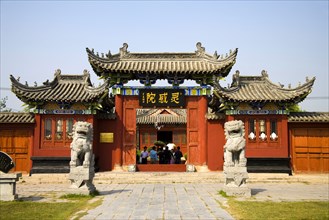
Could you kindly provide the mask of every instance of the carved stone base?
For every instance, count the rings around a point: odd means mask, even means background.
[[[10,174],[2,173],[0,170],[0,200],[3,201],[12,201],[17,199],[18,197],[18,195],[16,193],[16,183],[22,175],[22,173],[8,173]]]
[[[92,167],[87,167],[80,166],[76,167],[71,167],[70,169],[69,178],[71,181],[71,185],[72,193],[79,194],[89,194],[95,192],[96,189],[92,182],[95,175],[94,168]]]
[[[247,185],[246,181],[248,178],[247,168],[245,167],[224,167],[224,175],[225,177],[224,190],[228,196],[239,196],[250,197],[251,195],[251,190]]]
[[[71,185],[69,192],[72,194],[89,195],[95,192],[96,191],[96,187],[92,184],[94,183],[86,182],[82,187],[76,188],[74,188],[76,187]]]
[[[223,190],[226,194],[228,196],[245,197],[251,197],[251,190],[250,188],[246,186],[236,187],[228,186],[224,186]]]
[[[246,179],[248,179],[247,167],[224,167],[225,183],[225,185],[229,186],[233,186],[238,187],[246,184]]]

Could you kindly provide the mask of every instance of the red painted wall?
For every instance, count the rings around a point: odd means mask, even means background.
[[[35,117],[35,121],[36,125],[34,130],[33,147],[31,156],[39,156],[60,157],[69,157],[70,155],[70,147],[68,146],[56,146],[46,147],[42,146],[42,132],[43,134],[41,123],[42,125],[42,119],[46,117],[48,117],[46,118],[58,116],[59,115],[44,115],[36,114]],[[71,117],[74,118],[81,118],[87,121],[88,122],[93,124],[94,120],[94,115],[75,115]]]
[[[96,130],[94,130],[94,151],[96,162],[95,166],[96,165],[100,170],[101,171],[108,171],[113,169],[115,164],[116,158],[115,159],[117,147],[119,146],[119,142],[118,144],[119,139],[117,131],[117,120],[115,119],[98,119],[97,121],[96,119],[97,126],[95,126]],[[100,143],[100,133],[113,133],[114,135],[113,140],[114,138],[114,143]]]
[[[208,169],[212,171],[216,171],[223,170],[224,154],[224,152],[223,147],[226,141],[225,139],[224,130],[224,120],[209,120],[207,124],[207,143],[208,151],[207,155],[208,165]]]
[[[245,123],[246,153],[246,157],[249,158],[289,158],[288,133],[288,121],[286,115],[262,115],[256,116],[244,115],[234,116],[235,117],[229,116],[231,120],[241,120]],[[255,142],[248,139],[248,121],[250,118],[257,119],[267,119],[265,120],[276,119],[277,123],[278,135],[279,137],[277,141]],[[267,130],[269,130],[269,124],[267,124]]]

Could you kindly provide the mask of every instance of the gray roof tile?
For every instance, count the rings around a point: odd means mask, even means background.
[[[186,109],[137,109],[137,113],[136,120],[137,124],[153,124],[156,122],[159,124],[186,124]]]
[[[240,76],[238,70],[237,73],[233,75],[233,79],[232,84],[230,88],[223,88],[218,84],[214,85],[215,89],[214,94],[223,101],[236,102],[299,102],[303,100],[310,92],[315,80],[315,77],[310,80],[307,79],[306,83],[299,86],[295,88],[283,88],[283,86],[278,85],[271,82],[268,78],[266,71],[263,71],[261,76]]]
[[[25,113],[7,112],[1,112],[0,115],[0,123],[35,123],[34,114],[30,113]]]
[[[28,102],[30,101],[37,102],[41,102],[45,101],[50,102],[52,101],[57,102],[66,102],[70,103],[81,102],[97,102],[107,92],[108,83],[106,82],[98,88],[92,86],[89,73],[85,70],[83,75],[61,75],[60,70],[56,70],[55,77],[52,82],[47,81],[41,86],[28,86],[22,84],[11,75],[12,86],[12,90],[16,95],[20,99],[24,102]]]
[[[329,112],[292,112],[288,117],[288,122],[321,122],[328,123],[329,121]]]
[[[166,79],[167,74],[172,75],[176,73],[180,73],[185,75],[185,79],[189,79],[194,74],[217,74],[221,73],[222,76],[227,76],[235,62],[238,50],[236,49],[225,57],[219,57],[216,52],[212,56],[206,53],[200,42],[197,46],[197,50],[193,53],[131,53],[127,51],[128,44],[126,44],[120,49],[120,53],[113,55],[107,54],[105,58],[104,55],[100,56],[92,50],[86,49],[90,63],[97,75],[100,76],[105,72],[114,73],[132,73],[132,79],[138,79],[137,73],[146,73],[157,74],[157,79]]]

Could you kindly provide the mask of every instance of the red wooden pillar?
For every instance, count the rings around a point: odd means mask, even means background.
[[[34,141],[35,133],[35,129],[36,125],[34,125],[34,129],[32,128],[31,127],[30,140],[28,151],[28,159],[27,157],[28,163],[28,172],[30,172],[32,168],[32,160],[30,159],[33,153]]]
[[[34,134],[34,138],[31,152],[30,153],[31,157],[36,155],[40,147],[41,143],[40,144],[41,136],[41,115],[39,114],[35,114],[35,121]],[[31,169],[32,167],[32,162],[31,164]]]
[[[202,96],[191,96],[186,98],[187,106],[186,105],[187,111],[187,129],[188,151],[188,163],[196,165],[207,165],[207,137],[206,120],[205,115],[207,111],[207,101],[206,97]]]
[[[138,100],[138,96],[124,96],[123,110],[124,108],[123,113],[124,119],[123,123],[124,127],[123,132],[123,140],[122,144],[123,154],[123,159],[122,164],[125,165],[135,164],[136,162],[136,108],[138,108],[139,104]]]
[[[198,131],[199,133],[198,124],[199,123],[198,116],[198,104],[196,100],[197,97],[193,96],[195,97],[189,96],[191,97],[186,97],[187,109],[187,138],[188,144],[187,148],[188,154],[188,159],[187,159],[189,164],[199,165],[200,152],[199,143],[199,136]]]
[[[282,135],[281,142],[281,146],[282,146],[285,157],[291,157],[289,146],[288,135],[288,116],[286,115],[282,115],[281,118],[281,137]]]
[[[122,166],[122,153],[123,133],[123,96],[119,95],[116,95],[115,98],[115,109],[117,118],[116,121],[117,126],[115,138],[115,148],[114,153],[112,157],[112,162],[113,160],[114,167],[121,166]]]
[[[199,132],[199,136],[200,156],[200,164],[203,165],[207,165],[207,135],[206,116],[205,118],[207,111],[207,100],[205,96],[200,96],[198,102],[198,118],[199,124],[198,128]]]

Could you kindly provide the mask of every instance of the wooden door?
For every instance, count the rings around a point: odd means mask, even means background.
[[[311,172],[324,173],[329,172],[329,130],[326,128],[293,128],[291,134],[291,144],[293,156],[293,167],[295,172]]]
[[[30,164],[29,155],[29,147],[31,146],[32,140],[32,131],[30,130],[18,130],[14,129],[16,130],[0,130],[0,150],[4,152],[5,152],[11,156],[15,164],[15,167],[10,171],[29,172],[30,170],[29,162]]]

